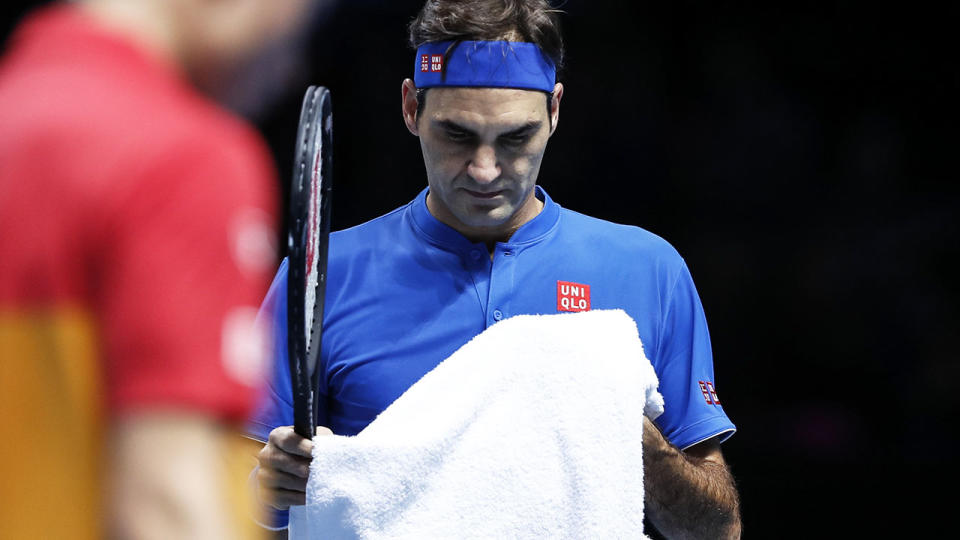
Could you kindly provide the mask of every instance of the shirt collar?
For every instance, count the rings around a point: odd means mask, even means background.
[[[473,244],[468,239],[451,227],[441,222],[432,215],[426,205],[426,198],[430,188],[424,188],[410,205],[410,212],[414,226],[433,243],[446,248],[459,251],[472,249],[483,244]],[[532,219],[519,228],[504,245],[520,247],[539,242],[551,234],[559,223],[561,206],[551,199],[544,189],[538,185],[536,189],[536,196],[542,200],[544,205],[541,211]]]

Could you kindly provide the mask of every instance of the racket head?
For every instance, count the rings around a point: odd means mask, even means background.
[[[330,196],[332,191],[332,111],[330,92],[324,87],[310,86],[305,93],[298,129],[290,194],[290,209],[288,227],[288,349],[294,404],[294,429],[303,437],[312,438],[316,424],[317,409],[316,392],[319,375],[318,367],[321,343],[323,311],[325,295],[327,253],[330,225]]]

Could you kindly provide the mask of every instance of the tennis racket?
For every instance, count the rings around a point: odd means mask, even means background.
[[[325,87],[311,86],[306,91],[300,116],[294,160],[288,228],[288,350],[294,409],[294,428],[296,433],[305,438],[312,439],[315,432],[318,410],[317,390],[319,377],[318,362],[320,354],[325,292],[327,256],[330,222],[332,182],[332,115],[330,93]]]

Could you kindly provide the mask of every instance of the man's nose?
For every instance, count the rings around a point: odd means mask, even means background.
[[[497,179],[501,173],[501,169],[498,163],[495,151],[493,147],[488,145],[482,145],[477,148],[474,155],[468,164],[467,168],[467,172],[469,176],[479,183],[489,183]]]

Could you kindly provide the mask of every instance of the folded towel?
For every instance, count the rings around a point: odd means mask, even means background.
[[[538,316],[517,316],[494,325],[468,343],[414,385],[355,437],[325,436],[316,437],[305,506],[291,509],[290,538],[642,538],[644,488],[641,445],[644,414],[655,419],[664,409],[655,372],[643,352],[634,321],[621,310]]]

